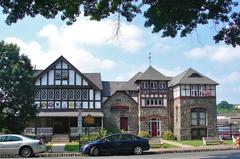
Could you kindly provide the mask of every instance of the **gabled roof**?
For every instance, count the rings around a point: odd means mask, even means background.
[[[209,84],[218,85],[218,83],[202,74],[195,70],[191,68],[188,69],[182,73],[175,77],[169,82],[169,86],[174,86],[178,84]]]
[[[164,76],[164,75],[151,66],[149,66],[147,70],[140,76],[139,76],[135,82],[141,80],[166,80],[168,81],[172,79],[169,77]]]
[[[127,91],[124,91],[118,90],[114,92],[110,97],[105,100],[107,101],[104,101],[102,105],[104,106],[110,99],[114,97],[117,93],[122,92],[123,93],[137,105],[137,102],[127,93],[125,92]]]
[[[102,85],[103,87],[102,92],[102,96],[105,97],[112,96],[117,90],[121,90],[119,89],[127,82],[119,81],[121,82],[117,81],[102,81]]]
[[[38,78],[48,71],[49,70],[56,64],[60,61],[62,61],[66,63],[68,65],[79,74],[80,74],[81,77],[89,83],[89,84],[98,89],[102,89],[101,77],[100,73],[88,73],[84,74],[82,73],[74,66],[67,60],[62,56],[61,56],[57,59],[44,70],[40,72],[37,72],[36,70],[36,74],[35,74],[37,78]]]
[[[131,91],[132,90],[133,91],[137,91],[137,84],[135,82],[143,73],[142,72],[138,72],[138,73],[134,75],[130,80],[125,83],[124,83],[120,89],[120,90]]]

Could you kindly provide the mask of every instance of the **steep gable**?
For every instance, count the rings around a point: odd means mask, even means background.
[[[169,86],[173,86],[179,84],[209,84],[218,85],[218,83],[202,74],[195,70],[191,68],[188,69],[182,73],[175,77],[169,82]]]
[[[101,77],[99,73],[91,74],[90,73],[86,74],[81,73],[81,72],[68,61],[62,56],[61,56],[56,60],[44,70],[40,72],[40,71],[36,72],[36,85],[75,85],[90,86],[96,89],[102,89],[101,81]]]
[[[136,81],[143,80],[166,80],[168,81],[172,79],[169,77],[164,76],[164,75],[151,66],[149,66],[147,70],[140,76],[136,79]]]

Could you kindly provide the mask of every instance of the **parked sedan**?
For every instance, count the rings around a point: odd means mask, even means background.
[[[0,155],[7,154],[18,154],[22,156],[23,157],[28,157],[32,156],[37,153],[45,152],[46,149],[44,144],[42,140],[37,140],[22,136],[23,135],[7,134],[5,135],[0,135]]]
[[[102,154],[117,154],[128,153],[128,154],[132,153],[137,155],[141,155],[142,154],[144,150],[149,150],[149,144],[148,139],[143,138],[135,135],[129,134],[113,134],[102,139],[91,142],[88,143],[82,146],[80,150],[83,154],[88,154],[92,156],[96,156]]]

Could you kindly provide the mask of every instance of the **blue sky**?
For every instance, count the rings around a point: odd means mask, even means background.
[[[159,33],[151,34],[151,28],[143,28],[144,21],[141,17],[137,17],[132,23],[128,23],[121,19],[120,33],[118,37],[114,37],[117,17],[113,16],[100,22],[91,21],[83,17],[78,18],[77,22],[70,26],[68,26],[58,18],[51,20],[44,19],[40,15],[35,18],[26,18],[10,26],[6,25],[3,18],[0,21],[1,30],[0,39],[9,42],[17,43],[21,47],[21,52],[27,55],[32,60],[32,64],[38,69],[44,69],[57,58],[62,55],[78,68],[82,72],[101,72],[102,76],[102,80],[127,80],[139,71],[145,71],[149,65],[148,55],[150,51],[152,55],[152,66],[167,76],[175,76],[191,67],[211,78],[220,84],[217,88],[217,102],[224,100],[234,104],[240,104],[240,47],[233,48],[224,44],[215,44],[211,37],[216,34],[216,28],[211,23],[207,26],[201,26],[186,38],[161,38]],[[2,13],[0,17],[6,17]]]

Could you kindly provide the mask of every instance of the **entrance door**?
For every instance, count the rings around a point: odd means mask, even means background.
[[[126,131],[128,131],[128,117],[120,117],[120,129]]]
[[[152,137],[158,136],[157,135],[157,122],[152,122]]]
[[[64,134],[68,133],[69,129],[68,124],[68,118],[54,118],[54,131],[53,129],[54,133],[62,134]]]

